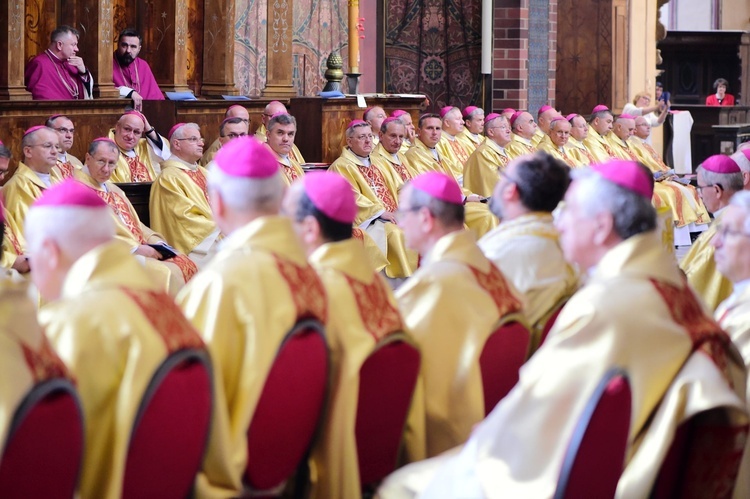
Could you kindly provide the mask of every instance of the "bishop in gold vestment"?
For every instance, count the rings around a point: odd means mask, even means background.
[[[112,175],[112,181],[116,183],[139,182],[153,182],[160,171],[159,163],[171,156],[168,142],[153,129],[143,115],[136,111],[128,111],[120,118],[114,128],[109,131],[108,137],[116,142],[121,152],[117,168]]]
[[[606,138],[612,131],[614,119],[612,113],[606,106],[599,105],[594,108],[590,119],[588,132],[583,142],[586,148],[594,160],[592,163],[603,163],[609,160],[617,157],[611,146]]]
[[[215,407],[210,440],[205,460],[196,482],[196,496],[208,498],[236,497],[244,493],[243,477],[247,464],[247,432],[268,373],[283,339],[300,319],[313,318],[325,324],[327,311],[326,295],[318,276],[308,264],[289,220],[278,215],[284,188],[276,160],[268,149],[252,137],[241,137],[226,144],[217,155],[214,168],[210,172],[211,197],[217,222],[227,235],[213,259],[180,291],[178,302],[206,341],[214,364]],[[241,193],[231,189],[238,181],[243,187]],[[255,203],[244,204],[245,199],[256,199]]]
[[[484,197],[490,197],[499,177],[499,171],[503,171],[510,161],[510,157],[505,148],[511,141],[510,127],[506,118],[495,113],[491,113],[487,117],[485,124],[485,130],[486,140],[473,152],[464,166],[463,175],[463,184],[466,189]]]

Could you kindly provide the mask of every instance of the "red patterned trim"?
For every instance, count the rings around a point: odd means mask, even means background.
[[[388,291],[381,280],[375,276],[372,283],[366,284],[353,278],[348,275],[344,274],[350,288],[354,294],[360,316],[367,331],[376,341],[392,333],[404,330],[403,322],[398,310],[390,301]]]
[[[469,266],[477,281],[480,287],[488,293],[495,303],[501,318],[509,313],[520,311],[521,307],[521,303],[510,290],[503,275],[495,265],[490,263],[490,269],[488,273],[484,273],[472,266]]]
[[[325,291],[318,275],[309,265],[299,266],[288,260],[273,254],[278,270],[288,285],[297,311],[297,318],[315,318],[325,324],[327,317],[327,304]]]
[[[32,375],[35,384],[49,379],[58,378],[72,378],[66,366],[51,347],[46,337],[43,334],[42,343],[39,350],[35,350],[24,343],[20,342],[25,361]]]

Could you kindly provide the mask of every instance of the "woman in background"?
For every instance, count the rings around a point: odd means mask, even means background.
[[[723,78],[719,78],[714,82],[713,86],[716,93],[707,97],[706,102],[706,106],[735,106],[735,100],[733,95],[726,93],[728,86],[728,81]]]

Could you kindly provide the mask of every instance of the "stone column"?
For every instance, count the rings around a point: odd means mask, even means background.
[[[31,94],[25,90],[24,77],[24,0],[8,0],[0,9],[0,99],[9,100],[31,100]]]
[[[295,97],[297,93],[292,81],[293,71],[293,56],[292,51],[293,29],[293,0],[268,0],[267,27],[267,83],[262,93],[263,97],[275,97],[284,98]]]

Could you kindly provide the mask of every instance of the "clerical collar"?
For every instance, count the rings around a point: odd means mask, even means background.
[[[455,141],[456,140],[455,136],[454,136],[450,134],[444,130],[443,131],[443,136],[447,137],[445,138],[451,141]]]
[[[33,172],[35,173],[45,186],[49,188],[51,185],[51,181],[50,176],[51,176],[48,172],[47,174],[39,172],[38,172],[32,169]]]
[[[391,153],[392,160],[397,164],[401,164],[400,159],[397,153]]]
[[[172,153],[168,160],[174,160],[186,166],[191,170],[194,171],[198,169],[198,167],[197,163],[192,163],[192,164],[185,161],[177,156],[173,154]]]
[[[480,139],[480,135],[479,134],[471,133],[473,132],[468,132],[473,138],[478,140]]]
[[[64,163],[67,161],[67,157],[65,152],[58,154],[58,161]]]
[[[438,152],[436,148],[429,148],[435,160],[440,161],[439,153]]]
[[[370,158],[369,156],[365,157],[360,156],[355,153],[352,150],[352,154],[357,158],[366,166],[370,166],[371,164]]]
[[[279,155],[279,159],[283,164],[287,166],[291,166],[291,161],[290,163],[289,155]]]

